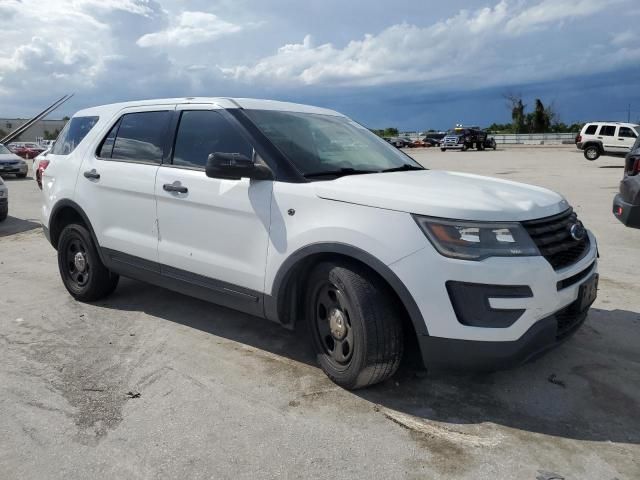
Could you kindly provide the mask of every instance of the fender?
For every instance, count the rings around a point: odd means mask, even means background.
[[[313,255],[322,254],[336,254],[354,259],[368,266],[384,279],[396,294],[408,313],[417,334],[422,335],[428,335],[428,330],[421,313],[415,301],[403,283],[387,265],[369,253],[359,248],[347,244],[335,242],[322,242],[308,245],[299,249],[289,256],[281,265],[274,279],[270,295],[265,295],[265,318],[284,324],[286,306],[285,303],[288,281],[299,265]]]
[[[57,250],[58,237],[54,239],[51,227],[55,222],[60,211],[65,208],[71,208],[80,216],[87,227],[100,257],[101,261],[105,264],[105,259],[102,250],[99,245],[98,241],[91,223],[88,217],[82,208],[74,201],[67,199],[60,199],[54,206],[51,214],[49,218],[49,233],[47,237],[52,246]],[[59,237],[59,232],[57,232]]]

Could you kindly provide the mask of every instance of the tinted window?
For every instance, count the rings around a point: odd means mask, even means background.
[[[209,155],[214,152],[229,153],[240,153],[252,159],[253,149],[236,128],[218,113],[214,111],[184,111],[181,117],[175,144],[173,164],[183,166],[204,168]]]
[[[626,127],[620,127],[619,135],[617,136],[621,137],[636,138],[637,136],[634,131],[630,128]]]
[[[98,157],[105,158],[111,158],[113,149],[114,141],[120,125],[120,119],[112,128],[108,134],[103,141],[99,149],[98,153]]]
[[[300,173],[315,176],[322,173],[345,169],[351,169],[370,172],[410,165],[420,169],[418,164],[362,126],[347,118],[339,116],[305,113],[262,110],[246,110],[244,111],[270,141],[293,163]]]
[[[80,143],[97,122],[99,117],[95,116],[88,117],[75,117],[69,120],[59,135],[55,143],[51,153],[57,155],[70,155]]]
[[[603,125],[600,130],[600,135],[605,136],[614,136],[615,134],[616,127],[615,126],[607,125]]]
[[[165,136],[171,112],[163,111],[161,112],[143,112],[127,114],[122,116],[113,147],[111,158],[115,159],[146,162],[161,163]]]
[[[597,129],[597,125],[590,125],[586,128],[585,133],[585,135],[593,135],[595,134]]]

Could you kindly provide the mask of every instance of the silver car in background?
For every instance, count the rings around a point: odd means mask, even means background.
[[[8,215],[8,189],[0,176],[0,222],[4,221]]]

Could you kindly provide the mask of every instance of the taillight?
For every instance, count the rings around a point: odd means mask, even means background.
[[[631,156],[627,161],[626,169],[625,170],[627,175],[632,176],[636,175],[640,173],[640,156]]]
[[[580,143],[582,140],[582,138],[580,134],[578,134],[575,139],[576,144],[577,143]]]
[[[37,171],[35,172],[36,180],[38,185],[42,190],[42,173],[48,166],[50,162],[49,160],[41,160],[38,165]]]

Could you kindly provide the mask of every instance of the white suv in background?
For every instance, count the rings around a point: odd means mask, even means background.
[[[640,126],[636,124],[615,122],[592,122],[584,125],[576,140],[577,148],[584,151],[584,156],[587,160],[594,161],[601,155],[625,155],[629,152],[640,132]]]
[[[80,301],[94,301],[114,292],[120,275],[146,281],[280,323],[289,329],[306,322],[319,364],[332,380],[348,389],[366,386],[386,379],[397,370],[406,344],[418,343],[426,367],[494,369],[527,361],[566,339],[581,325],[597,293],[597,243],[562,196],[543,188],[467,174],[426,169],[354,121],[334,111],[309,106],[262,100],[218,98],[183,98],[107,105],[78,112],[67,124],[50,154],[43,175],[43,223],[46,235],[58,253],[60,276],[69,293]]]

